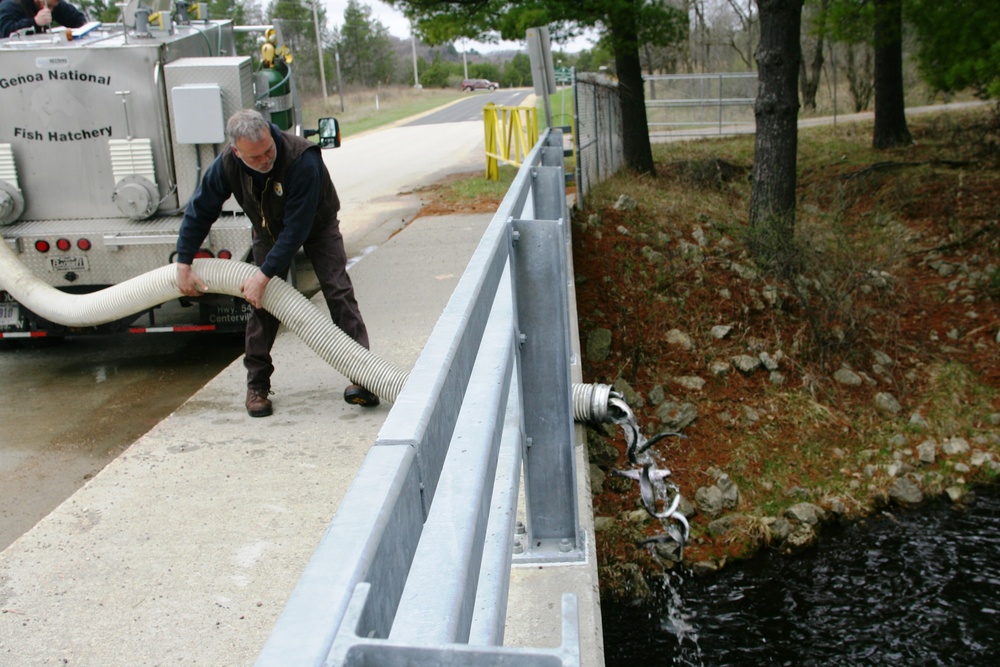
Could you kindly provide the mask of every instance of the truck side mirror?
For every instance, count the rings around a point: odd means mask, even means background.
[[[341,140],[339,127],[339,123],[336,118],[328,117],[318,119],[318,129],[306,129],[302,132],[304,137],[309,137],[318,135],[319,139],[318,144],[321,148],[338,148],[341,144]]]
[[[318,119],[318,124],[319,146],[322,148],[335,148],[340,147],[341,143],[339,124],[336,118],[327,117]]]

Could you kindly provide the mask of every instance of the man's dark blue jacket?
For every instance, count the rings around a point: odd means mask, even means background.
[[[0,38],[8,37],[12,33],[21,29],[31,27],[39,29],[34,21],[34,17],[38,10],[32,0],[3,0],[0,4]],[[61,0],[51,11],[54,22],[66,28],[74,28],[82,26],[86,21],[85,15],[78,9],[70,3]]]

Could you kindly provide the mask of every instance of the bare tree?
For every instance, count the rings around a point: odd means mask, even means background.
[[[730,40],[730,45],[749,69],[753,68],[752,58],[754,45],[754,32],[755,16],[753,12],[753,3],[749,0],[745,4],[734,0],[726,0],[738,19],[741,30],[733,34]],[[741,37],[745,43],[745,49],[737,44],[736,36]]]
[[[697,40],[691,50],[694,54],[692,71],[699,71],[704,72],[708,71],[708,65],[710,52],[709,35],[709,28],[706,20],[704,0],[693,0],[692,6],[695,16],[696,27],[691,32],[692,40]],[[699,67],[699,57],[701,61]]]
[[[812,40],[811,49],[811,57],[808,64],[804,56],[801,61],[799,79],[803,107],[812,110],[816,110],[816,97],[823,68],[826,30],[825,25],[825,19],[830,0],[820,0],[819,11],[811,16],[811,29],[803,33],[803,41]],[[807,49],[803,47],[803,53]]]
[[[825,9],[824,32],[836,49],[843,52],[846,69],[845,73],[853,100],[855,113],[868,108],[872,98],[874,77],[873,50],[874,35],[873,22],[873,8],[871,0],[827,0]]]
[[[848,79],[849,88],[854,104],[854,112],[860,112],[866,110],[871,102],[874,90],[874,73],[873,50],[868,44],[845,44],[847,70],[846,75]]]
[[[679,42],[677,46],[679,52],[678,57],[677,71],[683,70],[688,73],[694,72],[691,53],[692,39],[691,35],[693,31],[690,26],[690,20],[692,9],[692,0],[677,0],[676,5],[683,15],[688,17],[688,38]]]

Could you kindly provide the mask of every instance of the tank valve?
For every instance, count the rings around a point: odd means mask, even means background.
[[[13,186],[4,180],[0,180],[0,225],[6,225],[15,222],[20,216],[24,209],[24,200],[22,194],[19,189]]]
[[[154,185],[145,177],[134,175],[130,175],[121,179],[116,185],[111,198],[122,214],[136,220],[146,219],[159,207],[158,194]]]

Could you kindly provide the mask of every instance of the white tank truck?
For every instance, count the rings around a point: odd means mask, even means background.
[[[292,58],[272,26],[235,27],[230,20],[207,19],[207,6],[177,2],[168,10],[165,0],[132,0],[124,8],[120,22],[113,24],[90,23],[74,30],[56,29],[40,34],[16,33],[0,41],[0,235],[19,261],[44,283],[70,294],[88,294],[128,280],[172,262],[183,211],[209,164],[225,146],[225,118],[240,108],[257,108],[283,129],[307,136],[319,131],[303,130],[300,107],[290,70]],[[242,331],[250,307],[237,296],[213,294],[197,299],[182,298],[97,326],[60,326],[28,309],[5,291],[0,291],[0,338],[201,330]],[[231,198],[198,257],[248,260],[251,244],[250,223]],[[262,42],[259,65],[235,51],[236,33],[254,31]],[[335,119],[322,119],[321,146],[340,145]]]

